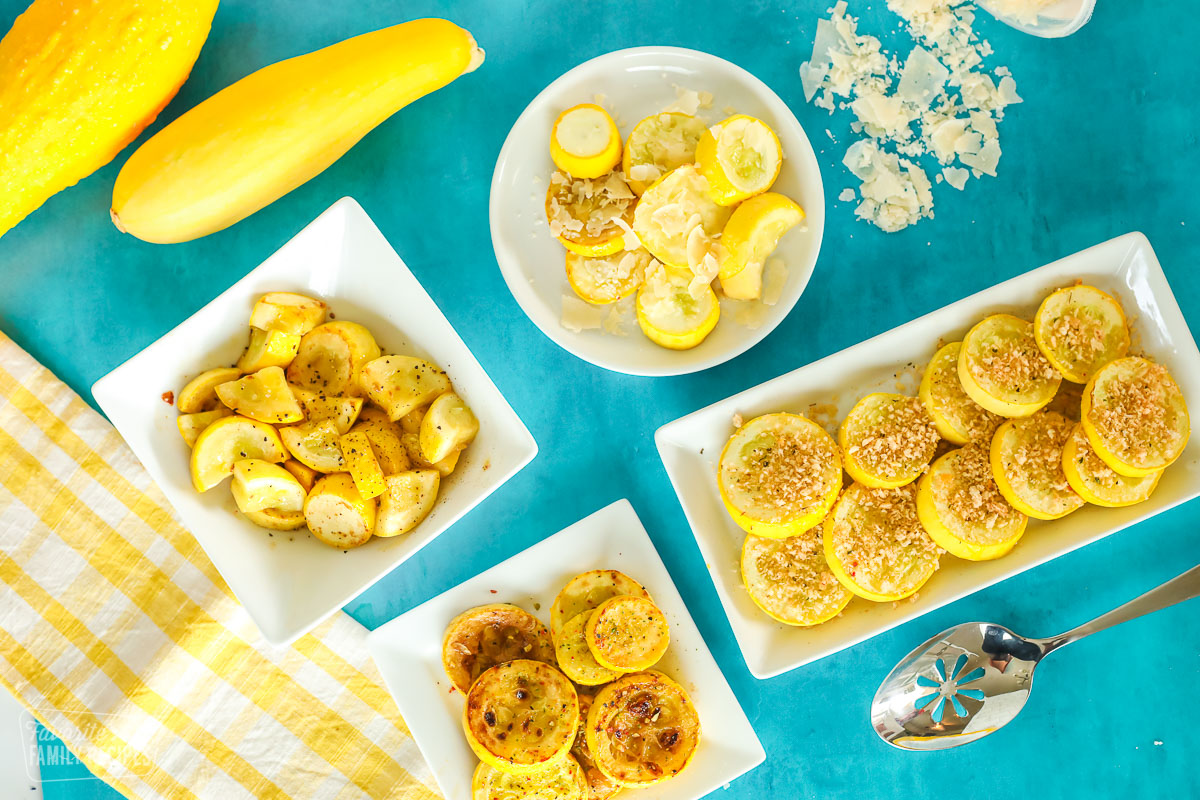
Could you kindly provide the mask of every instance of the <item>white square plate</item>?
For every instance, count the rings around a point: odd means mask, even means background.
[[[689,374],[727,361],[757,344],[787,316],[808,284],[820,249],[825,217],[824,196],[819,168],[811,143],[793,113],[771,89],[747,71],[723,59],[699,51],[670,47],[642,47],[611,52],[588,61],[560,76],[530,102],[507,136],[494,171],[490,200],[490,224],[497,261],[510,291],[530,320],[560,347],[589,362],[617,372],[650,376]],[[676,100],[676,87],[713,93],[712,107],[697,112],[714,124],[727,117],[726,107],[761,119],[778,133],[785,159],[772,191],[783,193],[803,207],[807,221],[784,236],[774,254],[785,262],[789,271],[782,295],[774,306],[766,307],[758,328],[735,323],[732,301],[722,300],[722,320],[702,344],[688,351],[669,351],[649,341],[633,321],[627,336],[608,335],[598,330],[570,331],[560,323],[563,294],[574,296],[565,276],[565,248],[548,230],[544,201],[554,167],[549,154],[549,137],[555,119],[564,110],[602,95],[625,137],[640,120],[661,111]]]
[[[353,199],[344,197],[249,274],[173,330],[93,385],[95,399],[154,479],[269,642],[285,646],[320,623],[445,530],[527,464],[538,452],[535,441],[455,331],[364,211]],[[252,303],[263,293],[276,290],[297,291],[325,299],[336,318],[363,323],[374,333],[384,352],[410,353],[429,358],[443,367],[480,420],[480,434],[443,485],[435,509],[417,529],[403,537],[371,540],[368,545],[343,553],[319,543],[306,529],[273,535],[238,516],[227,484],[200,495],[191,486],[188,448],[177,430],[175,409],[161,400],[163,392],[177,392],[193,376],[215,366],[234,363],[245,346]]]
[[[499,602],[514,603],[548,622],[550,606],[560,589],[575,575],[593,569],[618,569],[643,584],[666,616],[672,633],[668,654],[655,667],[683,685],[697,708],[702,730],[700,745],[690,765],[677,777],[662,784],[631,793],[641,800],[695,800],[721,787],[760,764],[766,757],[759,740],[702,638],[637,515],[626,499],[612,504],[475,577],[392,620],[368,635],[368,646],[421,751],[448,800],[470,800],[472,774],[478,762],[464,738],[461,722],[463,707],[462,694],[453,690],[442,669],[442,641],[448,623],[461,612],[476,606]]]
[[[723,509],[716,485],[716,461],[733,430],[731,421],[735,412],[746,418],[781,410],[807,413],[810,404],[835,404],[839,421],[862,395],[875,391],[897,391],[897,374],[906,393],[915,394],[921,371],[935,351],[936,342],[960,339],[975,322],[990,313],[1009,312],[1030,319],[1048,292],[1079,279],[1115,294],[1131,320],[1134,349],[1167,366],[1194,407],[1200,407],[1200,354],[1148,241],[1142,234],[1128,234],[1034,270],[665,425],[655,433],[659,452],[703,555],[748,667],[759,678],[770,678],[857,643],[981,589],[1099,539],[1200,495],[1200,437],[1194,437],[1182,456],[1166,472],[1152,497],[1140,505],[1119,509],[1088,507],[1055,522],[1030,521],[1026,535],[1012,552],[999,560],[973,563],[944,555],[941,567],[911,602],[875,603],[855,598],[839,618],[813,628],[795,628],[773,621],[755,607],[741,584],[738,561],[744,534]]]

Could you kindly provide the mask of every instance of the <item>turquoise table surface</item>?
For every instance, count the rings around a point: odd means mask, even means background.
[[[622,496],[632,500],[765,747],[767,762],[716,795],[731,798],[909,798],[915,796],[1200,797],[1200,738],[1192,714],[1200,683],[1200,604],[1179,606],[1094,637],[1054,655],[1020,719],[983,742],[937,754],[908,754],[885,746],[867,724],[867,704],[885,673],[909,648],[952,623],[987,618],[1035,636],[1057,633],[1125,601],[1200,561],[1200,503],[1182,507],[823,660],[764,683],[749,675],[653,445],[652,432],[665,422],[1041,264],[1133,229],[1148,234],[1192,328],[1200,328],[1200,271],[1197,266],[1200,99],[1195,82],[1200,19],[1191,0],[1100,0],[1094,20],[1076,36],[1051,42],[1024,36],[981,14],[978,27],[996,48],[991,63],[1010,66],[1024,98],[1002,123],[999,178],[971,181],[963,193],[939,186],[935,219],[891,236],[858,222],[838,193],[852,182],[841,165],[850,120],[805,105],[796,68],[808,57],[818,17],[830,3],[694,0],[688,4],[495,0],[395,1],[225,0],[191,79],[162,116],[167,120],[253,69],[379,27],[424,15],[447,16],[471,30],[488,54],[483,68],[398,114],[317,179],[228,231],[188,244],[156,247],[116,232],[106,214],[118,161],[52,200],[0,241],[0,327],[87,398],[89,385],[212,299],[344,194],[357,198],[431,294],[536,437],[541,452],[532,464],[471,514],[346,609],[370,629]],[[692,47],[733,60],[766,81],[793,109],[817,148],[829,205],[824,247],[811,283],[789,318],[752,352],[700,375],[654,380],[625,377],[590,366],[557,348],[524,317],[499,276],[487,230],[488,188],[497,153],[510,126],[530,99],[564,70],[609,50],[649,43]],[[896,21],[881,0],[850,0],[864,31],[894,35]],[[46,798],[115,798],[99,780],[45,782]],[[27,0],[0,0],[0,28],[6,29]]]

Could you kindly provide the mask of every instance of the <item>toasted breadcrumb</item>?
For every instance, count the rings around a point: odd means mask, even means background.
[[[792,617],[799,608],[823,617],[841,605],[845,591],[829,568],[824,556],[821,538],[817,528],[798,535],[779,540],[751,537],[747,540],[748,556],[752,562],[753,570],[747,577],[756,598],[768,608],[783,617]]]
[[[1004,340],[1003,346],[989,345],[981,356],[967,359],[968,367],[976,379],[1015,393],[1023,393],[1039,382],[1057,380],[1061,377],[1036,344],[1031,330],[1028,336]]]
[[[917,514],[915,485],[911,484],[895,489],[877,489],[855,484],[843,496],[830,519],[829,530],[834,551],[844,570],[859,586],[878,594],[895,595],[907,591],[916,582],[923,580],[935,567],[941,551],[921,525]]]
[[[1048,348],[1056,354],[1062,353],[1068,356],[1070,361],[1090,362],[1106,349],[1107,341],[1107,327],[1102,321],[1092,316],[1072,310],[1066,312],[1055,318],[1046,326],[1045,339]]]
[[[1102,392],[1094,391],[1089,418],[1109,448],[1123,461],[1135,464],[1144,464],[1158,453],[1177,450],[1181,433],[1176,410],[1180,393],[1178,386],[1163,366],[1141,359],[1123,360],[1136,365],[1133,369],[1104,382]]]
[[[957,358],[942,361],[931,376],[931,393],[936,409],[972,442],[989,442],[997,427],[1003,422],[1003,418],[977,405],[966,393],[958,376],[957,365]]]
[[[755,440],[754,447],[742,457],[740,464],[729,466],[729,476],[739,490],[756,497],[761,504],[777,511],[775,519],[766,521],[782,521],[794,517],[822,501],[829,489],[826,476],[836,455],[832,441],[788,430],[762,436]]]
[[[1004,450],[1001,459],[1001,464],[1009,484],[1018,497],[1033,506],[1049,513],[1059,514],[1080,506],[1083,502],[1069,485],[1062,467],[1063,450],[1074,429],[1073,423],[1057,413],[1043,411],[1026,418],[1012,420],[1012,433],[1008,440],[1014,445]]]
[[[973,528],[983,527],[990,531],[1009,524],[1020,515],[1001,495],[994,479],[987,451],[980,445],[968,444],[949,456],[953,459],[947,480],[936,483],[933,491],[938,495],[939,505],[962,523],[963,532]]]
[[[890,404],[877,419],[867,421],[866,425],[850,425],[856,434],[847,450],[862,467],[873,475],[886,476],[899,476],[929,462],[933,455],[939,438],[934,422],[919,399],[912,397],[903,397]]]

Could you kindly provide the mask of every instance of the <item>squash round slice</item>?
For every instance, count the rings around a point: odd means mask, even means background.
[[[965,393],[958,375],[958,363],[962,342],[952,342],[939,349],[926,367],[920,386],[918,395],[934,422],[938,432],[943,438],[955,445],[964,445],[971,442],[988,443],[1003,418],[979,406]]]
[[[574,742],[580,720],[576,691],[570,682],[559,670],[541,661],[518,659],[492,667],[478,677],[467,692],[463,718],[463,727],[470,747],[483,762],[503,772],[515,774],[527,774],[544,770],[566,755]]]
[[[425,519],[432,510],[436,501],[440,482],[440,474],[435,470],[411,470],[389,475],[384,479],[385,491],[380,496],[375,531],[375,535],[386,538],[402,535],[411,531]]]
[[[998,415],[1011,418],[1029,416],[1050,402],[1058,390],[1062,377],[1041,352],[1035,339],[1032,323],[1008,314],[997,314],[987,317],[972,328],[965,337],[959,354],[958,371],[961,384],[965,392],[975,403]]]
[[[633,293],[643,282],[646,269],[652,257],[644,248],[633,251],[621,251],[604,257],[590,258],[568,251],[566,255],[566,274],[569,285],[580,298],[593,305],[604,305],[613,303]]]
[[[237,414],[271,424],[286,424],[298,422],[304,419],[304,413],[288,385],[283,369],[278,366],[270,366],[233,381],[218,385],[215,390],[220,400]]]
[[[803,223],[805,216],[803,209],[789,198],[781,194],[769,192],[750,199],[738,205],[733,211],[722,233],[719,275],[723,286],[752,264],[759,269],[776,249],[781,238],[793,228]]]
[[[331,418],[317,422],[306,422],[298,425],[279,428],[279,435],[291,456],[309,468],[322,473],[330,473],[339,472],[345,469],[345,461],[340,448],[340,440],[335,423]]]
[[[586,257],[598,258],[613,254],[625,249],[625,232],[634,220],[634,207],[637,197],[619,173],[612,172],[595,179],[573,177],[562,172],[554,172],[551,177],[545,207],[550,232],[570,251]]]
[[[252,328],[248,345],[237,363],[237,367],[245,373],[251,373],[267,367],[274,367],[286,368],[295,357],[298,351],[301,335]]]
[[[550,630],[555,638],[559,637],[567,621],[586,611],[593,610],[610,598],[625,595],[639,596],[649,600],[650,596],[643,586],[627,575],[616,570],[602,570],[598,569],[582,573],[572,578],[556,597],[552,605],[550,615],[551,623]]]
[[[735,432],[723,450],[718,467],[718,483],[724,505],[736,523],[750,534],[777,538],[798,534],[818,524],[835,503],[842,484],[842,464],[837,444],[820,425],[802,416],[788,413],[774,413],[752,419]]]
[[[622,161],[622,169],[632,190],[639,195],[662,176],[681,166],[694,163],[696,145],[706,129],[705,123],[696,117],[679,112],[663,112],[643,119],[634,127],[626,141]]]
[[[217,386],[239,378],[242,374],[241,370],[231,367],[226,367],[205,371],[188,382],[176,397],[176,408],[182,414],[210,411],[218,407],[221,403],[216,393]]]
[[[513,774],[500,771],[485,763],[480,763],[473,774],[471,800],[589,800],[589,785],[583,769],[575,758],[569,755],[544,770],[528,774]]]
[[[427,360],[409,356],[391,355],[374,359],[364,366],[359,377],[359,383],[370,399],[384,410],[392,421],[398,420],[415,409],[429,405],[439,396],[452,390],[450,380],[442,369]]]
[[[604,668],[618,672],[635,672],[650,668],[660,660],[669,646],[670,632],[666,618],[653,602],[643,597],[626,595],[605,600],[587,619],[584,628],[587,644],[597,663]]]
[[[586,722],[595,697],[586,690],[577,690],[580,709],[581,724],[570,754],[578,761],[586,777],[588,788],[588,800],[607,800],[619,791],[622,787],[602,772],[596,765],[587,746]]]
[[[637,204],[633,214],[633,229],[644,247],[656,258],[667,266],[683,269],[689,266],[687,242],[694,228],[699,225],[707,236],[714,237],[722,231],[731,214],[730,210],[715,203],[709,194],[709,183],[693,165],[683,165],[665,175],[646,190]]]
[[[933,458],[939,438],[934,421],[918,398],[886,393],[872,393],[859,400],[840,425],[838,437],[846,473],[865,486],[879,488],[895,488],[909,484],[917,478]]]
[[[731,206],[769,189],[779,175],[783,160],[782,148],[775,132],[765,123],[753,117],[739,114],[730,117],[706,131],[699,140],[696,153],[696,162],[701,172],[710,184],[710,192],[715,201],[723,206]]]
[[[585,633],[585,625],[595,611],[586,611],[568,620],[554,640],[558,666],[574,683],[586,686],[593,686],[608,683],[620,677],[621,671],[609,669],[600,665],[591,651]]]
[[[639,325],[645,335],[656,344],[665,348],[676,350],[692,349],[702,343],[716,326],[720,315],[719,301],[711,286],[700,286],[694,295],[691,287],[694,277],[689,270],[665,268],[651,269],[637,294],[636,313]]]
[[[1034,333],[1038,346],[1049,361],[1067,380],[1077,383],[1087,383],[1100,367],[1125,355],[1130,345],[1130,333],[1124,313],[1118,301],[1110,295],[1092,286],[1077,285],[1056,290],[1042,302],[1034,318]]]
[[[1081,425],[1076,425],[1063,450],[1063,471],[1070,486],[1088,503],[1104,507],[1122,507],[1137,504],[1149,498],[1159,482],[1162,471],[1135,478],[1122,475],[1112,470],[1093,450]]]
[[[250,326],[267,331],[275,331],[291,335],[302,336],[320,324],[325,320],[328,307],[323,301],[296,293],[286,292],[270,292],[262,296],[254,305],[250,319]]]
[[[453,392],[446,392],[435,399],[430,405],[421,423],[419,438],[422,454],[427,462],[436,463],[444,460],[453,453],[460,451],[472,442],[479,430],[479,421],[460,396]]]
[[[822,548],[822,541],[816,530],[809,530],[797,535],[779,539],[747,535],[742,548],[740,566],[743,583],[753,602],[769,616],[782,623],[795,626],[814,626],[839,615],[854,595],[841,584],[830,569]]]
[[[302,336],[297,354],[287,369],[287,378],[289,382],[328,396],[361,394],[358,381],[359,373],[367,363],[380,357],[380,350],[372,334],[363,326],[353,322],[332,321],[317,326]]]
[[[363,545],[372,537],[376,519],[376,503],[374,499],[363,499],[348,473],[333,473],[318,480],[304,502],[303,513],[309,529],[318,540],[332,547],[345,550]]]
[[[197,438],[192,449],[190,467],[192,482],[197,491],[203,493],[219,484],[232,474],[235,461],[251,458],[276,463],[287,461],[287,452],[274,426],[241,416],[234,415],[221,418],[211,423]]]
[[[551,636],[542,623],[523,609],[509,604],[491,604],[470,609],[454,618],[448,626],[443,641],[443,667],[452,684],[465,694],[479,676],[494,666],[521,658],[554,664],[555,652]]]
[[[845,491],[823,524],[824,553],[830,568],[839,581],[853,593],[872,601],[883,602],[900,600],[917,592],[936,571],[939,564],[940,550],[921,524],[917,514],[916,487],[910,484],[897,488],[871,488],[856,483]]]
[[[1086,386],[1082,397],[1081,424],[1092,448],[1100,458],[1118,473],[1130,477],[1143,477],[1160,471],[1171,464],[1182,454],[1190,436],[1190,421],[1186,403],[1181,390],[1166,368],[1140,357],[1127,357],[1109,363],[1100,368]]]
[[[599,178],[612,170],[621,161],[622,145],[617,126],[607,111],[598,105],[588,103],[578,105],[563,111],[554,122],[550,137],[550,152],[553,161],[560,170],[577,178]]]
[[[945,454],[934,463],[918,484],[917,509],[921,524],[937,544],[950,553],[966,560],[980,561],[998,558],[1009,552],[1021,538],[1029,518],[1015,509],[1005,500],[995,483],[987,451],[977,445],[968,445]]]
[[[689,764],[696,750],[700,736],[700,721],[690,698],[682,687],[658,671],[631,673],[601,689],[595,696],[586,721],[586,735],[588,747],[597,767],[606,775],[621,785],[629,787],[645,787],[673,778]]]
[[[1063,450],[1075,427],[1074,423],[1056,412],[1042,411],[1030,417],[1009,421],[1000,426],[992,440],[990,455],[993,473],[999,491],[1016,510],[1034,519],[1049,520],[1061,518],[1083,506],[1085,501],[1071,487],[1063,471]]]

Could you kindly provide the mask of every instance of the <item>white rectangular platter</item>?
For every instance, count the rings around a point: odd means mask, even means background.
[[[137,456],[270,643],[287,646],[418,551],[513,476],[537,454],[536,442],[453,328],[366,213],[353,199],[343,198],[223,294],[92,386],[95,399]],[[480,433],[440,489],[438,501],[429,516],[412,533],[389,539],[378,538],[344,553],[319,543],[306,529],[272,535],[239,516],[227,484],[198,495],[190,481],[189,450],[176,428],[177,410],[162,400],[164,392],[178,392],[188,380],[206,369],[234,363],[246,345],[253,301],[268,291],[295,291],[324,299],[337,318],[361,323],[371,330],[385,353],[406,353],[431,359],[447,371],[455,387],[480,419]]]
[[[691,764],[678,776],[659,785],[630,793],[640,800],[695,800],[725,785],[764,761],[765,755],[759,740],[707,647],[642,524],[627,499],[608,506],[505,561],[378,628],[368,636],[368,646],[442,792],[451,800],[471,800],[471,776],[478,762],[464,738],[462,726],[463,699],[446,678],[442,665],[442,643],[446,627],[457,614],[476,606],[500,602],[518,605],[546,622],[556,593],[575,575],[593,569],[618,569],[643,584],[668,620],[671,636],[669,652],[655,667],[681,684],[689,692],[701,720],[702,738]]]
[[[856,597],[839,618],[812,628],[791,627],[771,620],[754,605],[742,586],[737,562],[744,534],[722,507],[716,484],[716,462],[733,428],[731,421],[736,413],[747,419],[767,412],[788,411],[807,414],[812,404],[837,411],[819,420],[835,425],[862,395],[879,390],[915,394],[921,372],[939,343],[959,340],[974,323],[990,313],[1007,312],[1031,319],[1041,300],[1053,289],[1081,280],[1114,294],[1124,307],[1133,331],[1133,349],[1167,366],[1195,408],[1200,407],[1200,354],[1147,238],[1133,232],[1026,273],[835,354],[747,390],[661,427],[655,435],[659,452],[709,570],[749,669],[759,678],[772,677],[848,647],[997,582],[1097,540],[1200,495],[1200,439],[1194,436],[1181,458],[1166,471],[1154,494],[1145,503],[1117,510],[1089,506],[1054,523],[1031,520],[1025,537],[1009,555],[995,561],[972,563],[944,555],[941,568],[912,601],[876,604]]]

